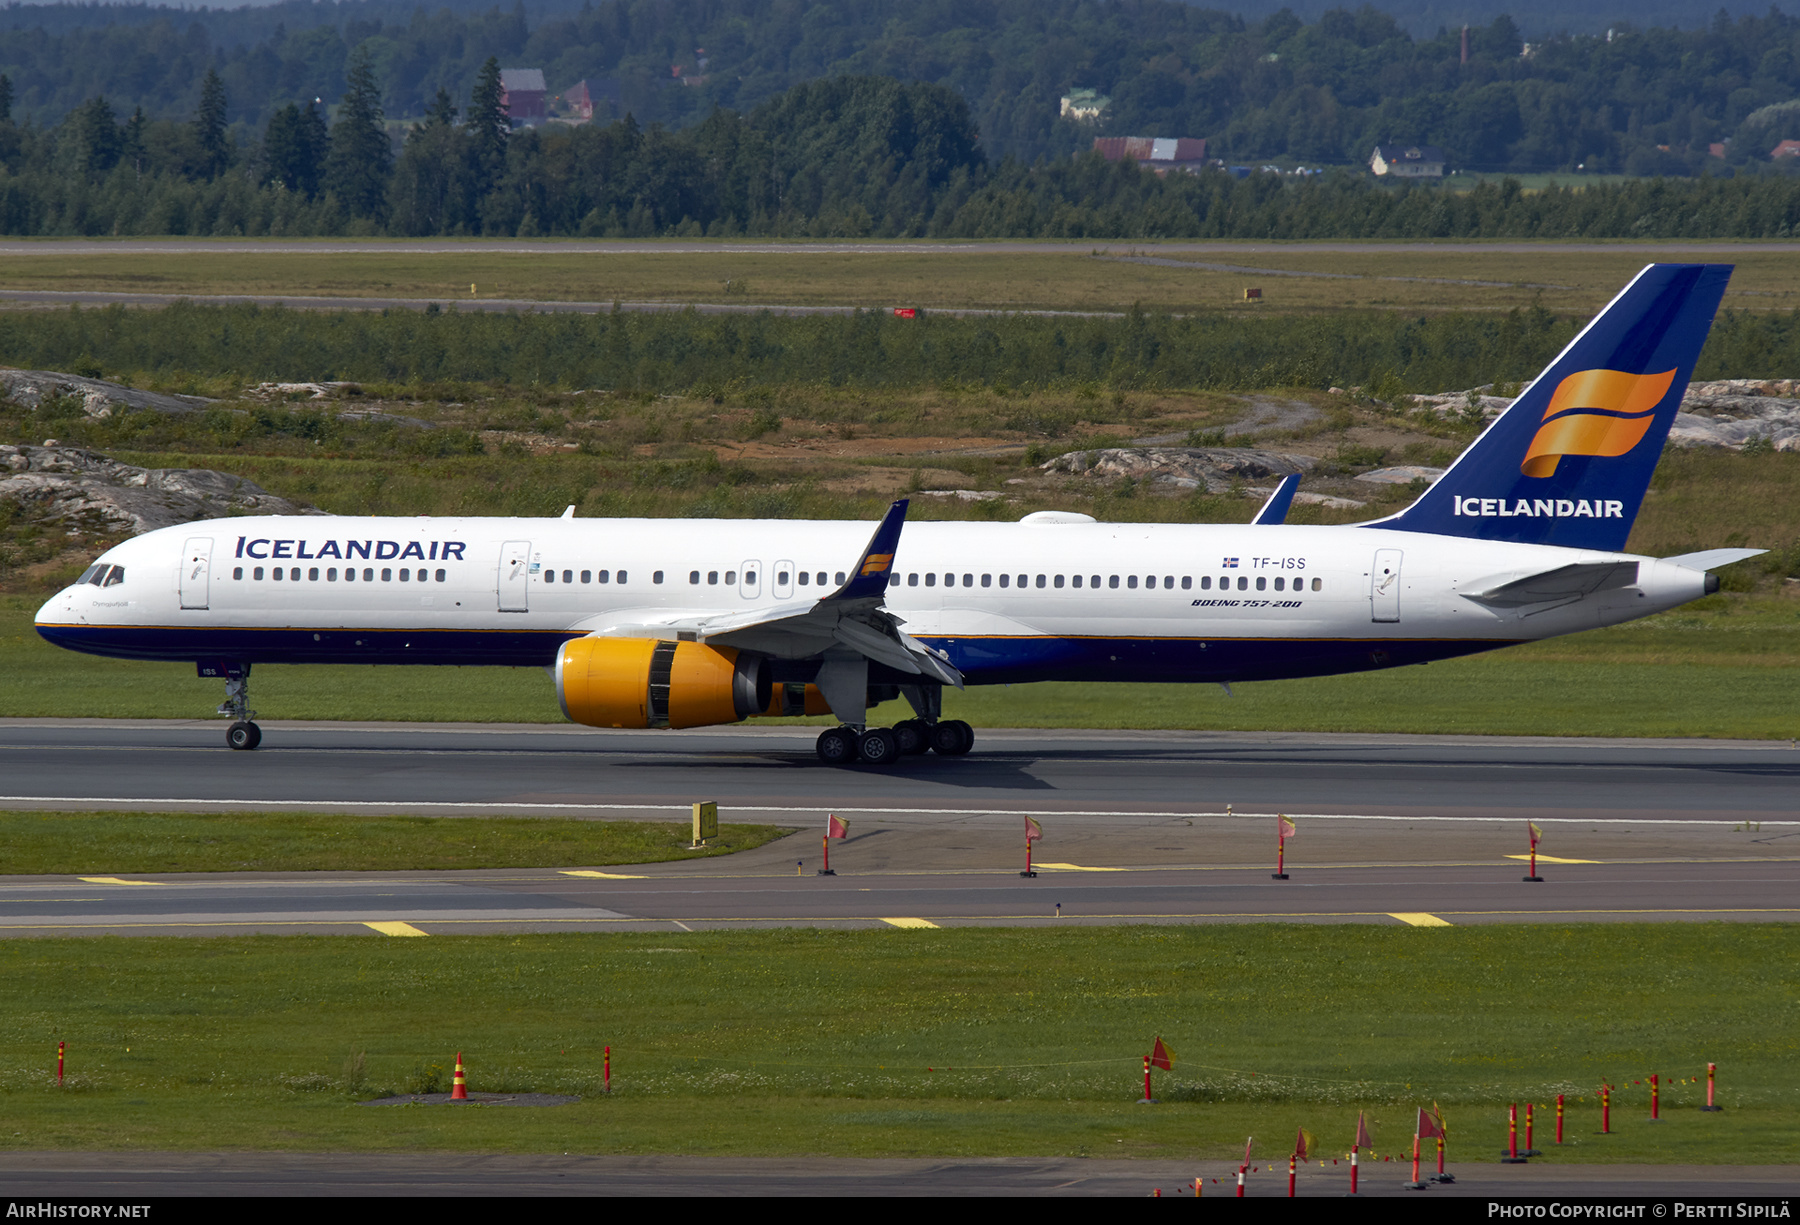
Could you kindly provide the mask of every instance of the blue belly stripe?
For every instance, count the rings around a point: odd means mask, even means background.
[[[1228,682],[1330,675],[1448,659],[1510,645],[1510,640],[1225,638],[992,637],[923,637],[930,646],[945,651],[970,684],[1010,684],[1053,680],[1087,682]],[[585,635],[579,631],[547,629],[432,630],[86,626],[39,624],[38,633],[54,645],[86,653],[126,659],[177,661],[220,660],[254,664],[396,664],[537,667],[552,666],[561,643]]]

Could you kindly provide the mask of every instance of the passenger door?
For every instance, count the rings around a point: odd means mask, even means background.
[[[209,604],[210,554],[213,544],[212,538],[191,538],[185,542],[183,560],[180,573],[180,605],[181,609],[208,610]]]
[[[497,586],[498,611],[528,612],[529,584],[529,565],[531,546],[530,541],[513,541],[504,544],[499,558]]]
[[[1394,549],[1381,549],[1376,551],[1371,576],[1372,622],[1400,622],[1400,595],[1402,551]]]

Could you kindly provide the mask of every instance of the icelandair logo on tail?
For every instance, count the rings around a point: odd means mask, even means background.
[[[860,571],[861,576],[882,573],[888,569],[894,555],[890,554],[868,554]]]
[[[1676,370],[1638,375],[1613,370],[1598,369],[1575,372],[1559,383],[1522,463],[1520,473],[1531,478],[1553,477],[1562,455],[1616,457],[1631,451],[1647,435],[1657,408],[1673,383]]]

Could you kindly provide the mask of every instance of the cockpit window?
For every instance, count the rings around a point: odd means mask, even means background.
[[[107,572],[101,585],[108,587],[124,582],[125,572],[123,566],[113,565]]]
[[[88,568],[76,581],[75,585],[81,585],[91,583],[98,583],[100,577],[109,567],[96,564]]]

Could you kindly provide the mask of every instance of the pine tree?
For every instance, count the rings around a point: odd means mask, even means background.
[[[330,147],[330,134],[315,104],[309,103],[304,110],[293,103],[278,109],[271,115],[264,139],[264,159],[267,165],[267,182],[279,184],[287,190],[311,197],[318,193],[322,169]]]
[[[325,167],[325,186],[353,216],[380,219],[386,212],[388,179],[393,160],[393,149],[384,129],[379,90],[366,54],[358,51],[347,74],[349,88],[342,100],[338,121],[330,131],[330,150]]]
[[[473,138],[476,177],[480,191],[484,192],[499,176],[504,167],[506,142],[510,131],[510,122],[504,99],[505,94],[497,59],[490,57],[482,67],[472,94],[467,119],[467,128]]]
[[[193,121],[193,133],[198,152],[195,169],[198,177],[215,178],[229,166],[230,156],[226,135],[227,98],[223,83],[215,69],[209,68],[203,82],[200,104]]]
[[[137,174],[142,175],[147,154],[146,130],[148,122],[141,106],[135,108],[132,115],[124,127],[121,144],[121,159],[128,162]]]
[[[100,176],[108,172],[118,162],[121,151],[121,139],[114,112],[105,96],[96,96],[83,103],[72,118],[75,133],[79,141],[81,166],[89,175]]]
[[[0,74],[0,123],[9,123],[11,119],[11,109],[14,93],[13,86],[8,75]]]

